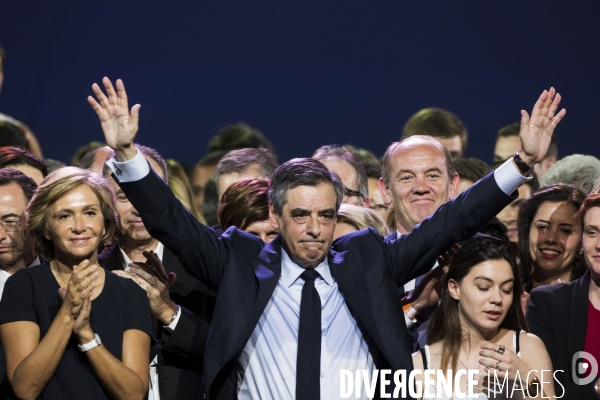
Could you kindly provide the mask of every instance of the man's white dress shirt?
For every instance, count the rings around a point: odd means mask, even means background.
[[[282,248],[282,273],[275,290],[239,359],[238,399],[295,399],[297,345],[301,292],[304,283],[300,276],[304,269],[293,262]],[[360,369],[372,371],[374,367],[372,356],[352,314],[349,310],[330,271],[327,258],[315,268],[322,277],[315,280],[315,286],[321,300],[322,308],[321,383],[321,399],[335,399],[340,397],[340,370],[344,369],[351,370]],[[150,172],[150,167],[139,151],[134,158],[125,162],[118,162],[113,157],[106,162],[122,183],[140,180]],[[502,191],[510,194],[529,178],[522,177],[510,159],[494,172],[494,178]],[[361,398],[367,399],[363,389]]]

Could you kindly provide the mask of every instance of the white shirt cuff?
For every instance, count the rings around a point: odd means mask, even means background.
[[[167,326],[165,325],[163,325],[164,329],[165,329],[170,332],[173,332],[175,329],[177,325],[181,315],[181,308],[178,306],[177,305],[178,310],[175,318],[171,324]]]
[[[512,158],[511,158],[503,164],[494,171],[494,177],[500,189],[505,193],[510,196],[519,186],[533,178],[530,174],[527,178],[522,175],[514,164]]]
[[[140,180],[150,173],[150,168],[148,163],[140,151],[136,149],[137,152],[135,157],[130,160],[123,162],[118,162],[114,157],[106,161],[106,165],[110,168],[117,177],[120,182],[131,182]]]
[[[406,314],[404,314],[405,318],[406,325],[407,329],[409,329],[413,327],[416,323],[417,322],[416,318],[413,320],[409,319]]]

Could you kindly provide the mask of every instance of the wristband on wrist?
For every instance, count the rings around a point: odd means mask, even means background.
[[[518,168],[520,172],[523,176],[527,176],[528,175],[532,172],[534,168],[525,163],[520,156],[520,151],[519,151],[513,156],[513,160]]]
[[[95,334],[93,340],[85,344],[79,344],[78,347],[81,352],[86,352],[90,350],[95,347],[99,346],[101,344],[101,340],[98,334]]]
[[[408,318],[411,320],[413,320],[418,313],[418,309],[414,307],[410,304],[408,304],[408,308],[404,311],[407,318]]]

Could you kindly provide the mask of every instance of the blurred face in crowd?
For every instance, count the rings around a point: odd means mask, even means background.
[[[459,135],[448,138],[438,137],[434,137],[434,139],[441,143],[441,144],[447,148],[453,158],[462,157],[463,153],[463,146],[461,138]]]
[[[36,184],[38,185],[43,181],[44,177],[41,171],[29,165],[24,164],[21,164],[17,165],[12,165],[9,167],[19,171],[33,179]]]
[[[507,228],[507,233],[510,241],[517,242],[518,240],[517,218],[520,205],[523,201],[531,196],[531,187],[528,185],[521,185],[518,189],[519,197],[514,201],[503,209],[498,215],[497,213],[497,217]]]
[[[331,157],[333,158],[327,158],[320,160],[327,168],[329,170],[337,174],[343,184],[345,189],[350,189],[350,191],[345,190],[344,197],[344,203],[360,206],[363,204],[363,199],[360,199],[358,187],[358,175],[356,169],[351,164],[344,160]]]
[[[502,162],[508,159],[514,155],[517,151],[521,150],[521,143],[519,135],[513,135],[515,136],[498,137],[495,145],[494,154],[494,163]]]
[[[104,166],[109,157],[113,154],[112,149],[108,146],[104,146],[96,151],[93,162],[90,168],[92,171],[102,175]]]
[[[99,199],[90,187],[86,185],[81,185],[63,194],[51,207],[46,238],[53,241],[55,258],[66,264],[74,265],[93,256],[96,252],[104,233],[104,220]]]
[[[281,215],[277,215],[272,205],[270,205],[270,219],[272,227],[279,230],[283,247],[293,261],[304,268],[315,268],[326,256],[331,245],[336,227],[336,195],[332,184],[322,183],[316,186],[298,186],[287,191],[285,201]]]
[[[462,325],[480,332],[492,332],[498,329],[508,312],[513,300],[513,294],[514,276],[510,265],[505,259],[499,260],[487,260],[471,268],[468,274],[459,282],[450,279],[448,283],[448,289],[451,296],[459,302],[459,316]]]
[[[469,179],[463,178],[461,176],[459,185],[458,194],[459,194],[463,192],[469,188],[475,183]]]
[[[353,226],[345,222],[338,222],[335,231],[334,236],[334,240],[344,235],[357,231],[357,229]]]
[[[219,195],[219,204],[221,199],[220,198],[231,185],[242,180],[247,179],[260,179],[265,178],[263,175],[259,164],[250,164],[245,170],[240,173],[234,172],[229,173],[220,175],[217,182],[217,187]]]
[[[543,202],[539,208],[532,221],[529,234],[529,248],[534,267],[533,275],[537,276],[536,281],[542,281],[548,278],[566,276],[567,280],[580,248],[582,233],[578,217],[578,211],[572,203],[562,202]]]
[[[194,196],[194,201],[196,208],[199,212],[203,213],[203,205],[205,188],[208,181],[214,177],[216,170],[217,166],[216,164],[211,166],[196,166],[193,171],[191,183]]]
[[[380,179],[380,187],[386,204],[392,203],[395,211],[396,227],[401,233],[408,233],[418,224],[435,212],[439,206],[457,195],[459,183],[458,173],[449,178],[444,151],[431,142],[418,138],[413,139],[409,138],[401,143],[392,154],[389,174],[390,180],[389,187]]]
[[[35,259],[35,244],[33,239],[28,233],[24,218],[24,214],[27,204],[26,198],[20,185],[16,183],[11,183],[0,187],[0,218],[3,224],[0,228],[0,267],[8,272],[13,273],[17,270],[30,264]]]
[[[377,212],[382,218],[385,222],[387,220],[388,210],[388,206],[385,202],[379,188],[379,183],[378,179],[374,178],[368,178],[368,184],[369,196],[370,202],[369,207]]]
[[[118,185],[111,176],[109,180],[115,192],[116,198],[115,210],[118,215],[117,232],[121,246],[134,247],[136,243],[147,243],[154,240],[146,229],[138,212],[129,201],[122,190]],[[164,176],[160,167],[153,159],[146,158],[155,172],[164,180]]]
[[[0,92],[2,88],[2,85],[4,77],[3,65],[3,61],[1,57],[0,58]]]
[[[589,209],[585,215],[583,237],[582,242],[584,254],[587,266],[591,269],[592,279],[597,282],[600,277],[600,207],[594,207]]]
[[[269,220],[265,220],[263,221],[257,221],[252,223],[245,228],[244,231],[260,238],[266,243],[270,243],[279,234],[278,230],[274,229],[271,224]]]

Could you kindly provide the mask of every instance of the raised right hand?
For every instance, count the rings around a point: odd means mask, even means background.
[[[88,96],[88,102],[97,114],[100,120],[107,144],[114,150],[118,161],[125,161],[134,157],[137,152],[133,144],[135,136],[138,130],[139,113],[140,105],[136,103],[129,112],[127,95],[122,80],[118,79],[116,82],[116,92],[109,78],[104,77],[102,81],[107,95],[104,94],[98,84],[94,83],[92,89],[98,101],[91,96]]]
[[[60,294],[63,299],[63,304],[61,308],[75,321],[79,316],[85,299],[89,297],[95,287],[99,275],[98,270],[98,266],[95,264],[90,265],[89,260],[85,260],[73,268],[73,272],[68,282],[67,287],[61,289]]]

